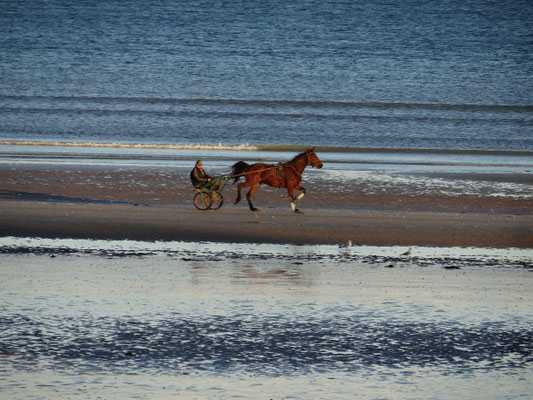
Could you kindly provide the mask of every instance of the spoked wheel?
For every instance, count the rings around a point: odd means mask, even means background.
[[[196,194],[194,198],[194,203],[197,209],[200,210],[206,210],[210,208],[212,204],[212,201],[210,193],[205,191],[201,191],[197,193]]]
[[[211,204],[210,208],[213,210],[218,210],[223,204],[223,197],[220,191],[214,191],[212,192],[211,193]]]

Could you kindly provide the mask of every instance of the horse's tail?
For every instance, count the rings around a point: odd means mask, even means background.
[[[235,183],[239,180],[242,175],[241,174],[245,173],[248,169],[250,165],[243,161],[239,161],[232,166],[232,175],[240,175],[238,176],[234,177],[234,179],[233,183]]]

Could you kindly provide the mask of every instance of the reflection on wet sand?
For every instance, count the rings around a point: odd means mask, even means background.
[[[91,397],[118,398],[137,396],[172,398],[165,390],[191,397],[286,397],[311,398],[321,389],[325,398],[350,398],[355,392],[366,397],[424,397],[430,392],[440,398],[471,399],[473,386],[485,397],[526,396],[532,392],[527,379],[533,371],[532,257],[527,252],[480,249],[449,249],[413,248],[408,256],[405,248],[344,248],[321,246],[228,245],[209,243],[88,242],[13,238],[0,243],[3,304],[0,309],[0,394],[10,397],[31,398],[36,392],[47,397],[71,396],[75,391]]]
[[[304,280],[308,282],[302,273],[302,269],[298,267],[288,266],[287,269],[279,268],[267,268],[263,270],[256,266],[249,264],[242,265],[241,273],[234,276],[238,279],[246,279],[245,284],[251,283],[252,284],[274,284],[278,282],[284,284],[289,282],[292,284],[304,284]]]

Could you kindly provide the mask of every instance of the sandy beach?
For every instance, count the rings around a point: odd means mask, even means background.
[[[194,209],[181,207],[79,204],[4,201],[0,203],[0,236],[29,236],[67,238],[127,239],[139,240],[243,242],[309,244],[344,244],[350,241],[355,245],[439,246],[529,248],[533,247],[533,217],[500,215],[416,212],[313,210],[303,215],[296,215],[287,210],[269,209],[259,213],[252,213],[245,208],[202,212]]]
[[[433,173],[310,170],[305,173],[306,196],[297,204],[304,214],[292,213],[284,190],[261,187],[254,199],[261,212],[251,213],[245,201],[233,206],[236,190],[231,184],[223,187],[224,206],[216,211],[195,210],[187,167],[122,167],[55,163],[0,165],[0,293],[4,301],[0,315],[0,397],[8,399],[88,398],[281,399],[405,399],[420,398],[459,399],[509,399],[530,397],[532,369],[533,217],[531,174]]]
[[[245,200],[235,206],[236,188],[229,183],[222,191],[225,198],[223,207],[216,211],[197,211],[192,202],[194,193],[188,181],[188,171],[134,170],[120,170],[109,168],[39,168],[31,167],[9,168],[3,167],[0,172],[0,236],[29,236],[68,238],[249,242],[307,244],[342,244],[350,240],[354,244],[363,245],[515,247],[520,248],[533,248],[533,201],[531,197],[492,196],[466,193],[428,192],[405,184],[401,179],[386,186],[379,183],[344,184],[322,177],[317,170],[308,172],[307,194],[297,205],[306,213],[300,216],[291,212],[285,190],[261,187],[254,198],[255,205],[261,208],[262,212],[250,213]],[[521,184],[530,185],[531,175],[492,177],[498,181],[509,182],[521,179]],[[464,179],[483,181],[488,179],[486,174],[454,176],[455,182]]]

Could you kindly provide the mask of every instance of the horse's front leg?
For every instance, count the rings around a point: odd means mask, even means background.
[[[301,193],[295,198],[294,195],[294,188],[290,187],[286,190],[288,190],[288,194],[290,201],[291,210],[296,213],[300,214],[304,214],[303,213],[301,210],[297,209],[295,205],[295,201],[299,200],[303,195],[305,192],[305,190]]]
[[[299,185],[296,188],[295,186],[295,190],[299,190],[301,193],[297,196],[296,196],[294,200],[297,201],[303,198],[306,192],[306,190],[303,186]]]

